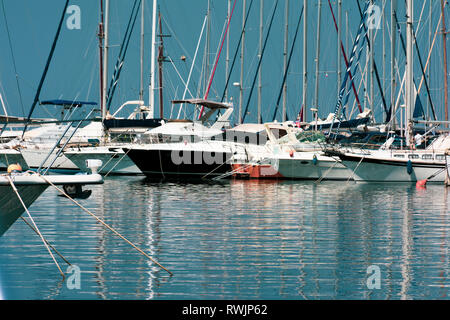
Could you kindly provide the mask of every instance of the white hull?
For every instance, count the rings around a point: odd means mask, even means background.
[[[346,154],[345,157],[341,158],[345,166],[347,166],[354,174],[354,180],[358,181],[377,182],[415,182],[426,179],[431,182],[444,182],[446,174],[445,169],[445,161],[420,161],[410,160],[411,165],[408,165],[408,159],[398,160],[398,159],[369,156],[355,156]],[[354,156],[353,160],[349,156]],[[362,161],[360,157],[364,157]]]
[[[89,171],[86,165],[86,160],[91,159],[96,159],[101,160],[103,164],[99,171],[100,174],[112,174],[135,175],[142,174],[142,172],[134,163],[123,151],[120,147],[88,147],[90,148],[70,149],[64,152],[65,156],[73,162],[78,167],[85,172]]]
[[[24,158],[26,162],[30,168],[39,168],[50,152],[51,149],[47,148],[43,148],[39,149],[35,148],[23,148],[21,151]],[[51,167],[51,169],[66,170],[80,170],[78,166],[70,160],[62,153],[61,153],[55,161]],[[58,152],[58,148],[52,152],[51,156],[47,159],[42,167],[46,168],[53,162]]]
[[[281,157],[274,158],[275,167],[278,167],[278,172],[284,177],[290,179],[303,179],[316,180],[320,179],[329,180],[347,180],[351,178],[351,172],[341,163],[330,157],[323,156],[319,153],[309,152],[295,152],[291,158],[288,154]]]

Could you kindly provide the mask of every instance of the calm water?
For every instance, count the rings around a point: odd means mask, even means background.
[[[0,240],[0,297],[8,299],[447,299],[450,290],[449,267],[450,196],[443,185],[429,185],[426,190],[418,190],[411,184],[364,184],[325,182],[319,185],[309,182],[294,182],[228,181],[221,183],[164,183],[150,182],[138,177],[108,177],[104,185],[91,187],[93,196],[80,202],[174,273],[171,277],[67,200],[58,196],[56,191],[49,189],[34,203],[30,210],[43,234],[69,261],[81,268],[81,289],[69,290],[40,240],[20,219]],[[367,289],[367,267],[377,264],[381,273],[380,289]],[[68,266],[59,260],[64,272]]]

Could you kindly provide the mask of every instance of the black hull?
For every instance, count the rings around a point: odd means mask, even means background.
[[[149,178],[175,178],[179,179],[188,178],[210,178],[225,174],[231,170],[230,159],[233,154],[225,152],[218,152],[214,153],[201,151],[187,152],[183,155],[183,161],[173,160],[173,150],[159,150],[123,149],[128,156],[145,175]],[[216,161],[211,162],[210,159],[215,159]]]
[[[160,126],[161,124],[162,119],[105,119],[104,121],[104,125],[107,129],[130,128],[155,128]]]

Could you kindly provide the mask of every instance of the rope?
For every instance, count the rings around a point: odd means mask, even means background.
[[[171,272],[156,261],[130,241],[127,239],[113,228],[107,224],[101,219],[87,209],[75,200],[68,195],[61,189],[59,188],[54,184],[39,173],[37,173],[42,179],[52,186],[71,201],[79,207],[84,211],[93,217],[101,224],[130,245],[140,253],[150,260],[151,261],[167,272],[172,276],[174,274]]]
[[[36,232],[37,232],[39,236],[43,242],[49,253],[54,262],[63,278],[64,280],[65,276],[54,256],[51,251],[48,245],[46,240],[43,236],[41,232],[39,230],[37,226],[28,209],[22,199],[14,183],[9,175],[5,177],[8,179],[8,180],[13,190],[16,194],[18,198],[30,219]]]

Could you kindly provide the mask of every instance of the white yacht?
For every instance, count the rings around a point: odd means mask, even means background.
[[[104,164],[99,171],[102,174],[143,174],[142,169],[129,157],[129,153],[133,153],[134,149],[147,146],[151,149],[168,144],[165,148],[169,149],[177,145],[185,145],[188,143],[211,139],[212,137],[223,134],[222,128],[228,124],[229,118],[233,110],[228,104],[223,104],[197,99],[181,101],[173,101],[173,103],[187,103],[193,105],[205,105],[209,111],[197,122],[189,120],[161,120],[161,126],[144,131],[137,132],[122,128],[122,131],[111,131],[110,139],[103,145],[97,147],[77,148],[69,148],[64,151],[65,156],[79,166],[81,170],[87,170],[84,166],[86,159],[90,158],[94,158],[102,160]],[[213,113],[219,110],[226,110],[211,126],[207,126],[207,121]],[[132,136],[131,141],[125,143],[117,142],[119,137],[125,135]]]

